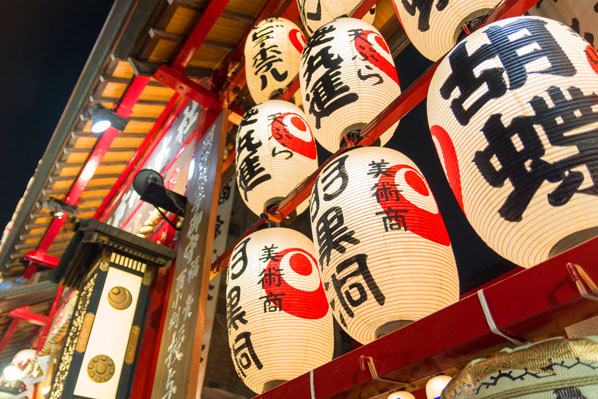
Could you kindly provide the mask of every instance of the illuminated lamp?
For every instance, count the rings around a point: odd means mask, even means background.
[[[95,106],[89,108],[88,111],[89,116],[92,121],[91,130],[94,133],[101,133],[108,129],[108,128],[112,127],[122,132],[126,127],[128,123],[127,119],[107,109],[100,104],[96,104]]]
[[[400,93],[398,78],[391,53],[384,39],[374,27],[358,19],[340,18],[319,28],[309,40],[302,53],[300,71],[300,83],[306,117],[317,141],[328,151],[335,152],[345,137],[359,131],[392,102]],[[398,124],[398,121],[379,138],[383,146],[392,136]]]
[[[405,391],[396,391],[387,396],[387,398],[385,399],[416,399],[414,395],[409,392]]]
[[[438,375],[428,380],[425,387],[427,399],[439,399],[443,391],[452,379],[452,377],[445,375]]]
[[[290,229],[277,227],[257,231],[248,236],[234,248],[227,274],[227,320],[229,343],[233,363],[238,375],[249,388],[257,393],[261,393],[311,370],[331,360],[333,353],[333,326],[328,304],[314,254],[313,243],[302,234]]]
[[[252,29],[247,37],[244,50],[246,80],[248,89],[255,103],[259,104],[269,99],[278,97],[296,77],[299,71],[299,62],[306,39],[298,27],[292,22],[283,18],[269,18],[259,22]],[[295,97],[301,97],[296,92]]]
[[[280,201],[308,175],[318,168],[316,145],[303,111],[291,103],[279,100],[270,100],[254,107],[245,113],[239,127],[236,146],[237,156],[236,171],[237,183],[245,203],[254,214],[259,215],[263,213],[265,208]],[[305,201],[297,207],[293,217],[306,209],[309,203]]]
[[[392,0],[398,17],[406,33],[414,47],[427,58],[433,61],[438,60],[452,48],[461,38],[467,30],[473,30],[480,26],[485,18],[501,1],[497,0],[457,0],[432,2],[434,1]]]
[[[3,376],[6,381],[14,381],[19,380],[22,376],[22,371],[18,367],[13,365],[8,365],[10,366],[5,367],[3,371]]]
[[[335,319],[352,338],[364,344],[456,302],[459,296],[459,280],[450,241],[444,223],[429,187],[420,171],[410,159],[395,150],[375,147],[357,147],[339,156],[321,171],[312,190],[310,209],[311,227],[325,290]]]
[[[530,15],[537,16],[541,16],[556,20],[569,26],[596,48],[598,48],[598,24],[595,22],[598,21],[598,3],[594,0],[577,0],[575,1],[539,1],[528,11]]]
[[[450,185],[467,218],[480,237],[498,254],[523,267],[531,267],[598,234],[598,109],[598,56],[593,48],[578,35],[560,22],[537,17],[518,17],[495,22],[473,33],[457,45],[441,62],[432,79],[427,97],[428,119],[432,136]]]
[[[308,35],[311,36],[319,28],[323,25],[328,23],[340,17],[344,17],[351,14],[361,3],[359,0],[338,0],[332,1],[310,0],[297,0],[300,17]],[[361,19],[371,25],[375,22],[376,6],[374,5]]]

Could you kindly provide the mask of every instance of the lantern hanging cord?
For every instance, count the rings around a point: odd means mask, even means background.
[[[499,330],[494,321],[484,294],[484,290],[482,289],[477,291],[477,295],[485,317],[488,326],[491,332],[509,341],[514,344],[519,346],[525,343],[514,338],[510,337]]]

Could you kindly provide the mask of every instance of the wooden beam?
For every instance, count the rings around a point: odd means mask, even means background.
[[[130,57],[127,60],[131,66],[137,76],[153,76],[158,69],[162,64],[158,63],[154,63],[146,61],[143,61]],[[213,73],[213,70],[208,68],[198,68],[190,67],[185,70],[184,75],[188,78],[192,79],[196,79],[208,77],[211,77]]]
[[[88,100],[92,103],[110,103],[115,104],[119,102],[120,98],[100,96],[101,95],[90,95]],[[165,106],[169,101],[157,100],[153,100],[139,99],[135,105],[154,105]]]
[[[184,42],[187,36],[183,34],[178,34],[162,30],[151,28],[148,32],[150,38],[160,40],[165,40],[172,41],[178,43]],[[236,45],[218,41],[205,39],[201,47],[206,47],[215,48],[227,51],[232,51]]]
[[[116,77],[109,75],[101,75],[99,78],[100,82],[102,82],[124,84],[129,85],[132,81],[132,77],[131,79]],[[148,86],[159,87],[166,87],[161,83],[159,82],[154,80],[150,80],[148,83]]]

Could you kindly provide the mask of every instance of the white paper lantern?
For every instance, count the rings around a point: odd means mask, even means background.
[[[328,23],[340,17],[346,17],[360,5],[362,1],[356,0],[336,0],[332,1],[312,0],[297,0],[300,17],[308,35],[311,36],[319,28],[323,25]],[[361,19],[371,25],[374,23],[376,10],[375,4]]]
[[[598,58],[594,49],[569,28],[553,20],[535,17],[519,17],[495,22],[473,33],[456,46],[440,64],[431,82],[427,100],[430,129],[449,182],[470,223],[483,240],[500,255],[521,266],[530,267],[591,237],[598,234]]]
[[[448,235],[433,196],[422,174],[409,158],[392,149],[372,147],[357,147],[338,157],[321,172],[312,191],[310,210],[312,233],[327,295],[335,318],[350,336],[362,343],[368,343],[383,335],[412,321],[417,320],[457,301],[459,294],[459,284],[455,261]]]
[[[416,399],[414,395],[409,392],[405,391],[398,391],[390,394],[386,399]]]
[[[452,377],[444,375],[438,375],[428,380],[425,386],[427,399],[439,399],[444,389],[452,379]]]
[[[536,16],[541,16],[556,20],[569,26],[579,34],[595,48],[598,48],[598,2],[595,0],[555,0],[551,1],[539,1],[533,7],[529,9],[529,14]]]
[[[463,25],[468,25],[475,20],[474,24],[478,23],[498,5],[502,0],[441,0],[435,1],[429,0],[423,1],[417,0],[393,0],[395,10],[404,29],[411,42],[419,52],[429,59],[435,61],[439,59],[455,45],[463,31]]]
[[[239,376],[250,389],[257,393],[267,390],[283,381],[292,379],[331,360],[333,353],[333,334],[332,319],[314,254],[313,243],[302,234],[288,228],[270,228],[255,232],[236,246],[232,254],[227,274],[227,319],[230,350],[234,365]]]
[[[283,18],[267,18],[254,26],[247,37],[244,51],[247,88],[256,104],[261,103],[282,93],[295,78],[299,70],[299,62],[306,40],[303,34],[293,22]],[[300,98],[300,93],[295,95]]]
[[[335,152],[346,134],[353,131],[359,131],[401,94],[397,74],[391,54],[382,36],[374,27],[360,20],[349,18],[340,18],[319,28],[309,40],[305,47],[301,57],[300,82],[305,113],[317,141],[328,151]],[[398,124],[398,122],[380,137],[382,146],[391,138]]]
[[[263,214],[265,207],[284,198],[307,176],[314,172],[318,166],[315,141],[304,114],[298,107],[288,102],[277,100],[271,100],[253,107],[245,113],[239,127],[236,148],[237,154],[236,173],[238,186],[245,204],[257,215]],[[297,206],[296,213],[300,214],[308,207],[308,200]]]

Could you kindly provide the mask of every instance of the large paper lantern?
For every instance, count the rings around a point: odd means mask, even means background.
[[[409,392],[405,391],[398,391],[390,394],[386,399],[416,399],[414,395]]]
[[[438,375],[428,380],[425,387],[427,399],[439,399],[442,393],[445,388],[451,381],[452,377],[445,375]]]
[[[541,16],[553,19],[566,24],[579,34],[592,45],[598,49],[598,2],[595,0],[559,0],[557,1],[539,1],[533,7],[529,9],[529,14],[536,16]]]
[[[307,33],[310,37],[319,28],[323,25],[333,21],[338,18],[347,16],[359,6],[361,2],[357,0],[336,0],[332,1],[310,0],[297,0],[300,16]],[[376,9],[375,5],[361,19],[369,24],[374,24]]]
[[[227,274],[227,319],[229,342],[233,363],[239,376],[250,389],[257,393],[265,391],[284,381],[292,379],[331,360],[333,352],[333,339],[332,320],[314,254],[313,243],[302,234],[287,228],[270,228],[253,233],[238,244],[233,251]]]
[[[312,232],[325,289],[335,318],[348,334],[361,343],[367,343],[410,322],[421,318],[457,301],[459,294],[459,284],[455,261],[448,235],[433,196],[422,174],[409,158],[392,149],[372,147],[357,147],[338,157],[322,170],[313,188],[310,207]]]
[[[591,237],[598,233],[598,56],[593,48],[569,28],[553,20],[535,17],[518,17],[493,23],[472,34],[456,46],[440,64],[431,82],[427,100],[430,129],[449,182],[466,216],[480,237],[500,255],[521,266],[530,267]]]
[[[248,89],[256,104],[261,103],[282,93],[296,77],[299,71],[299,62],[306,40],[303,34],[293,22],[283,18],[267,18],[254,26],[247,37],[244,51],[246,80]]]
[[[463,25],[472,30],[482,23],[483,20],[502,0],[440,0],[436,1],[428,0],[424,1],[418,0],[393,0],[396,12],[407,35],[417,50],[427,58],[434,61],[438,60],[452,48],[464,33]]]
[[[360,20],[349,18],[340,18],[319,28],[307,43],[301,57],[300,82],[306,116],[316,139],[324,148],[331,152],[335,152],[346,134],[360,130],[401,94],[396,70],[389,49],[380,33],[372,26]],[[398,122],[380,137],[381,143],[384,144],[392,137]]]
[[[318,165],[315,141],[304,114],[298,107],[288,102],[277,100],[271,100],[256,106],[246,112],[240,124],[237,136],[237,154],[236,173],[238,186],[245,204],[257,215],[263,214],[265,207],[280,201],[308,175],[315,171]],[[303,212],[308,207],[308,201],[305,201],[296,208],[297,213]]]

